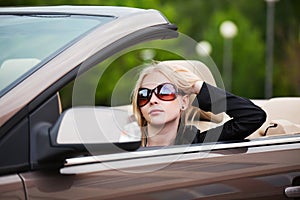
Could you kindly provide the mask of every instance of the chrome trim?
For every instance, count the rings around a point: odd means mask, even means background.
[[[296,186],[292,187],[289,187],[285,188],[285,192],[284,190],[285,195],[289,198],[299,198],[300,196],[300,186]]]
[[[252,147],[256,146],[269,145],[282,144],[289,143],[300,142],[300,135],[297,137],[267,139],[255,141],[251,141],[236,143],[214,144],[206,145],[206,144],[199,146],[186,146],[162,147],[161,149],[129,152],[118,153],[114,154],[110,154],[95,156],[89,156],[85,157],[75,158],[66,159],[65,166],[80,164],[98,162],[119,160],[146,157],[160,156],[173,154],[177,154],[206,151],[227,149],[238,148]]]
[[[128,152],[113,154],[67,159],[66,162],[65,167],[59,171],[63,174],[78,174],[99,171],[104,171],[114,169],[120,169],[158,164],[164,164],[176,161],[182,161],[206,158],[229,156],[220,153],[210,152],[210,150],[222,150],[238,148],[247,148],[247,154],[252,153],[276,151],[282,150],[299,149],[300,137],[292,138],[281,138],[258,141],[253,141],[229,144],[221,144],[185,147],[165,148],[158,150]]]

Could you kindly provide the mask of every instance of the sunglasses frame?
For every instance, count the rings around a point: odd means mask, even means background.
[[[137,105],[140,107],[142,107],[148,104],[152,97],[153,93],[154,93],[157,98],[163,101],[172,101],[176,99],[179,93],[179,90],[178,89],[174,84],[170,83],[163,83],[159,85],[152,89],[146,88],[139,88],[137,98]],[[160,90],[162,89],[164,85],[170,85],[175,89],[175,93],[173,94],[175,95],[173,99],[166,100],[162,98],[161,97],[159,94]],[[148,95],[146,103],[145,103],[141,105],[140,106],[139,99],[140,99],[139,96],[139,92],[145,89],[151,93]],[[159,88],[159,92],[158,90]]]

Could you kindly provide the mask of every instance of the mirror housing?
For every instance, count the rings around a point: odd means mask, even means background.
[[[63,112],[53,126],[48,123],[42,124],[39,126],[36,141],[36,160],[31,164],[34,169],[39,168],[59,168],[63,166],[65,159],[78,156],[85,156],[106,154],[123,152],[126,151],[133,151],[139,148],[141,144],[141,135],[140,130],[136,122],[131,115],[125,110],[107,107],[80,107],[76,108],[71,108]]]

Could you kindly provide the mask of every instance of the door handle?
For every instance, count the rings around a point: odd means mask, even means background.
[[[300,197],[300,186],[291,186],[293,187],[289,187],[285,188],[285,192],[284,190],[286,197],[291,198],[295,198]]]

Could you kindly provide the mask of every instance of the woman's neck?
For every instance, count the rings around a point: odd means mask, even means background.
[[[148,124],[147,130],[148,134],[147,141],[147,146],[166,146],[173,145],[175,141],[177,135],[179,120],[179,118],[171,122],[165,124],[161,126],[154,126],[150,124]]]

